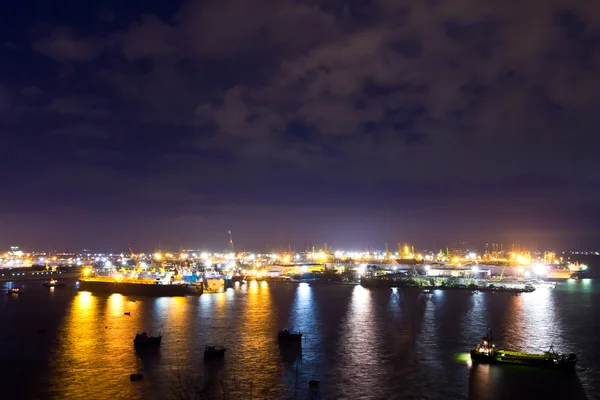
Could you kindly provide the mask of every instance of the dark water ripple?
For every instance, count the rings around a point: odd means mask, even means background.
[[[309,399],[308,380],[319,379],[321,399],[450,399],[587,398],[600,398],[600,322],[596,319],[600,298],[600,281],[565,282],[554,289],[519,295],[436,291],[432,296],[413,290],[370,290],[357,286],[317,286],[250,282],[225,293],[183,298],[131,298],[119,295],[102,296],[76,290],[74,281],[64,288],[47,289],[37,282],[18,283],[26,292],[18,297],[4,295],[0,299],[1,387],[6,398],[63,399],[155,399],[184,398],[193,391],[203,390],[205,398],[223,398],[224,392],[232,399]],[[581,361],[575,376],[520,367],[468,366],[466,354],[490,325],[494,328],[496,340],[502,346],[541,352],[552,343],[559,350],[578,353]],[[140,330],[156,331],[164,331],[162,347],[154,351],[135,352],[131,338]],[[301,346],[279,346],[274,336],[282,326],[305,332]],[[203,350],[206,344],[226,345],[227,353],[224,362],[204,363]],[[129,374],[142,371],[144,380],[130,383]]]

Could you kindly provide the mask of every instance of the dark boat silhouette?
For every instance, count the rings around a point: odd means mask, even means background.
[[[133,341],[134,342],[134,346],[149,347],[156,346],[160,345],[162,338],[162,332],[161,334],[160,332],[158,336],[150,336],[146,333],[148,332],[144,332],[140,334],[139,333],[137,334],[136,335]]]
[[[7,291],[8,296],[9,295],[19,295],[23,293],[19,288],[12,288]]]
[[[220,346],[208,346],[208,344],[205,348],[204,353],[204,358],[209,360],[216,359],[222,359],[224,356],[226,350],[224,347]]]
[[[280,331],[279,331],[278,335],[278,339],[280,342],[299,341],[300,341],[303,335],[302,333],[298,332],[293,332],[289,331],[287,328]]]

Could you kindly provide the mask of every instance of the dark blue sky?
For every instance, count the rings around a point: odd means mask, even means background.
[[[227,229],[233,230],[240,247],[258,248],[328,242],[340,247],[363,247],[406,240],[427,248],[463,239],[479,245],[487,241],[567,248],[595,247],[600,237],[600,164],[598,160],[600,123],[597,108],[600,103],[600,9],[594,1],[528,0],[517,2],[373,0],[369,1],[193,0],[180,2],[149,0],[145,1],[26,1],[0,5],[0,172],[0,246],[19,243],[24,247],[108,248],[170,246],[223,248],[227,243]]]

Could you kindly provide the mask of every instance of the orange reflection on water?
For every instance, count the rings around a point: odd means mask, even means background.
[[[243,340],[242,344],[246,353],[250,354],[255,354],[268,351],[272,351],[272,347],[277,330],[273,323],[274,318],[271,300],[270,288],[266,282],[249,281],[247,287],[247,301],[241,322],[241,332],[252,332],[252,335],[243,335]]]
[[[123,368],[134,368],[136,363],[132,348],[132,336],[114,317],[109,318],[106,314],[113,315],[122,308],[123,299],[118,295],[109,299],[105,297],[97,297],[88,292],[79,292],[73,299],[69,310],[64,320],[58,351],[53,359],[49,379],[52,390],[57,392],[55,398],[83,398],[115,398],[136,397],[135,392],[123,384],[128,372]]]
[[[110,295],[108,299],[108,312],[109,316],[121,315],[124,311],[124,307],[125,299],[123,295],[115,293]]]

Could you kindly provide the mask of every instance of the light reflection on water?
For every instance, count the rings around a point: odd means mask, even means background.
[[[54,338],[47,342],[53,357],[39,361],[47,364],[45,374],[49,378],[38,383],[39,398],[74,399],[80,398],[151,399],[172,399],[175,370],[195,379],[212,394],[220,394],[220,382],[234,379],[253,381],[252,395],[256,398],[281,399],[308,398],[307,382],[311,379],[320,379],[322,398],[356,398],[373,399],[402,398],[515,398],[514,390],[540,382],[551,389],[555,380],[576,394],[575,381],[545,373],[502,367],[474,365],[470,368],[457,353],[466,354],[491,325],[499,343],[533,351],[553,343],[557,349],[579,353],[582,365],[577,371],[587,390],[598,395],[599,378],[592,372],[600,368],[594,347],[599,345],[593,306],[600,298],[596,283],[580,283],[519,296],[485,293],[445,292],[428,296],[414,290],[371,290],[360,287],[328,285],[316,286],[250,282],[224,293],[182,298],[132,298],[120,295],[98,296],[84,291],[71,295],[57,289],[54,295],[38,287],[27,287],[27,298],[0,300],[0,317],[6,326],[18,326],[11,307],[21,307],[31,300],[30,313],[36,312],[35,304],[60,304],[48,301],[70,296],[65,315],[57,320],[59,327]],[[163,326],[163,342],[157,352],[135,353],[132,344],[133,335],[142,330],[158,330]],[[287,326],[305,332],[300,354],[283,352],[275,338],[277,330]],[[228,349],[223,364],[204,364],[202,353],[205,344],[224,344]],[[129,374],[142,371],[146,378],[140,382],[129,382]],[[530,396],[535,397],[545,389],[537,388]]]

